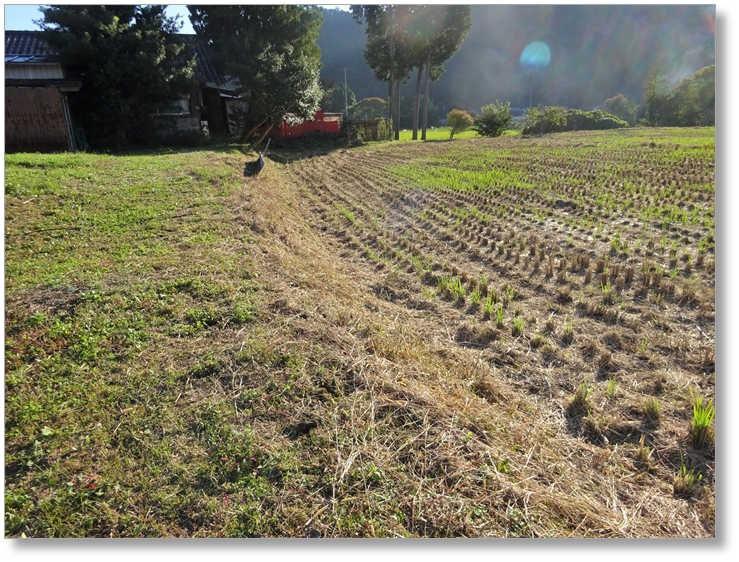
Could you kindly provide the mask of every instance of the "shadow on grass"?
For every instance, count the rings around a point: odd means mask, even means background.
[[[280,139],[274,138],[270,141],[268,154],[265,159],[284,164],[330,154],[337,151],[344,151],[348,149],[345,136],[323,135],[306,135],[298,139]],[[252,159],[257,157],[259,150],[263,150],[267,145],[266,139],[253,149],[249,143],[241,143],[235,138],[218,138],[198,146],[186,147],[162,147],[158,148],[126,153],[127,155],[142,154],[178,154],[200,152],[205,151],[230,154],[241,154]]]
[[[249,158],[256,158],[259,150],[264,150],[266,139],[253,149],[249,143],[241,143],[236,136],[217,136],[193,144],[132,147],[120,150],[106,149],[105,148],[89,150],[86,153],[114,156],[143,156],[189,154],[203,152],[214,152],[222,154],[241,154]],[[284,139],[272,138],[266,159],[283,164],[325,156],[338,151],[344,152],[359,147],[357,146],[348,146],[346,135],[314,134],[295,139]],[[470,140],[467,138],[455,139],[431,139],[414,141],[405,139],[386,141],[371,141],[358,145],[364,146],[382,143],[391,143],[402,144],[414,142],[419,143],[446,143],[462,140]]]

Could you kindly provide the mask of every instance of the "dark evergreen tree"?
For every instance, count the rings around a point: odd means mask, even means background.
[[[152,116],[160,106],[181,98],[191,89],[195,63],[194,56],[189,56],[184,41],[177,34],[183,24],[163,14],[166,6],[89,6],[42,6],[43,20],[39,21],[46,41],[72,75],[82,81],[82,88],[69,98],[76,121],[85,129],[88,140],[93,147],[109,147],[120,149],[132,143],[137,144],[154,139],[155,128]]]
[[[319,107],[322,93],[319,83],[320,59],[321,55],[317,40],[322,21],[321,11],[317,8],[295,5],[268,6],[264,5],[221,5],[217,6],[188,6],[191,22],[198,36],[210,45],[216,63],[224,73],[235,81],[241,91],[249,100],[248,114],[241,137],[242,142],[247,141],[258,127],[267,124],[263,138],[271,128],[286,119],[306,120],[312,118]]]
[[[364,21],[367,40],[364,56],[367,64],[373,71],[377,79],[388,83],[388,91],[389,107],[395,139],[399,140],[400,122],[400,84],[410,79],[410,70],[414,66],[409,35],[408,32],[413,10],[413,6],[403,5],[352,5],[351,10],[357,23]]]
[[[324,95],[322,99],[321,106],[324,111],[333,112],[339,112],[344,113],[347,107],[353,106],[357,101],[355,93],[349,88],[345,88],[343,81],[335,84],[330,88],[324,90]]]
[[[364,21],[367,38],[365,60],[374,71],[377,78],[388,81],[390,89],[391,108],[396,140],[399,136],[400,124],[400,83],[409,81],[411,69],[417,68],[414,103],[413,140],[417,138],[422,76],[425,80],[424,124],[423,133],[424,140],[428,117],[429,78],[436,81],[444,71],[443,64],[459,49],[471,26],[471,10],[470,6],[354,5],[352,11],[358,24]]]

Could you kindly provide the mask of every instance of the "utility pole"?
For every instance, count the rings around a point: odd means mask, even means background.
[[[347,84],[346,67],[344,72],[345,76],[345,116],[348,121],[348,89]]]
[[[389,20],[389,30],[388,41],[390,61],[389,82],[390,87],[389,90],[389,97],[388,101],[389,103],[390,117],[393,133],[395,129],[394,117],[395,115],[395,97],[394,58],[393,27],[393,7],[389,6],[387,9]]]
[[[397,7],[392,5],[388,7],[389,25],[389,38],[390,69],[391,95],[391,112],[392,126],[394,133],[394,139],[399,141],[399,120],[400,82],[396,75],[395,49],[394,43],[395,23],[396,11]]]
[[[533,80],[533,71],[531,71],[530,80],[530,95],[529,110],[532,106],[532,100]]]

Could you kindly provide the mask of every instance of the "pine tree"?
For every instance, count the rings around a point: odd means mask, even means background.
[[[408,30],[413,10],[413,6],[401,5],[354,5],[350,7],[357,23],[364,21],[367,43],[364,55],[366,61],[378,80],[388,82],[389,117],[392,121],[395,140],[399,140],[400,124],[400,84],[407,83],[410,78],[409,71],[414,67]]]
[[[471,6],[441,5],[428,6],[424,5],[354,5],[351,9],[358,24],[364,20],[367,37],[365,59],[379,80],[389,81],[392,116],[396,139],[399,138],[400,96],[400,83],[409,81],[411,69],[417,69],[414,101],[413,140],[417,138],[421,91],[421,84],[425,82],[425,94],[423,136],[424,140],[428,119],[428,99],[429,81],[437,80],[444,72],[444,64],[460,47],[471,27]]]

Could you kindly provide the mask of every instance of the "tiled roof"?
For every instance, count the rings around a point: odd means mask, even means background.
[[[47,44],[42,38],[42,31],[5,31],[5,62],[46,62],[49,58],[50,50]]]
[[[42,31],[5,31],[5,63],[38,63],[48,61],[52,52],[47,44],[43,39]],[[197,62],[196,73],[204,82],[213,83],[220,87],[224,86],[226,81],[223,75],[219,73],[213,65],[205,45],[193,34],[180,34],[181,38],[189,44],[195,53]]]
[[[196,55],[196,72],[197,76],[207,83],[214,83],[220,87],[226,83],[224,76],[216,70],[210,58],[206,45],[197,39],[196,35],[190,34],[180,34],[180,36],[190,44]]]

